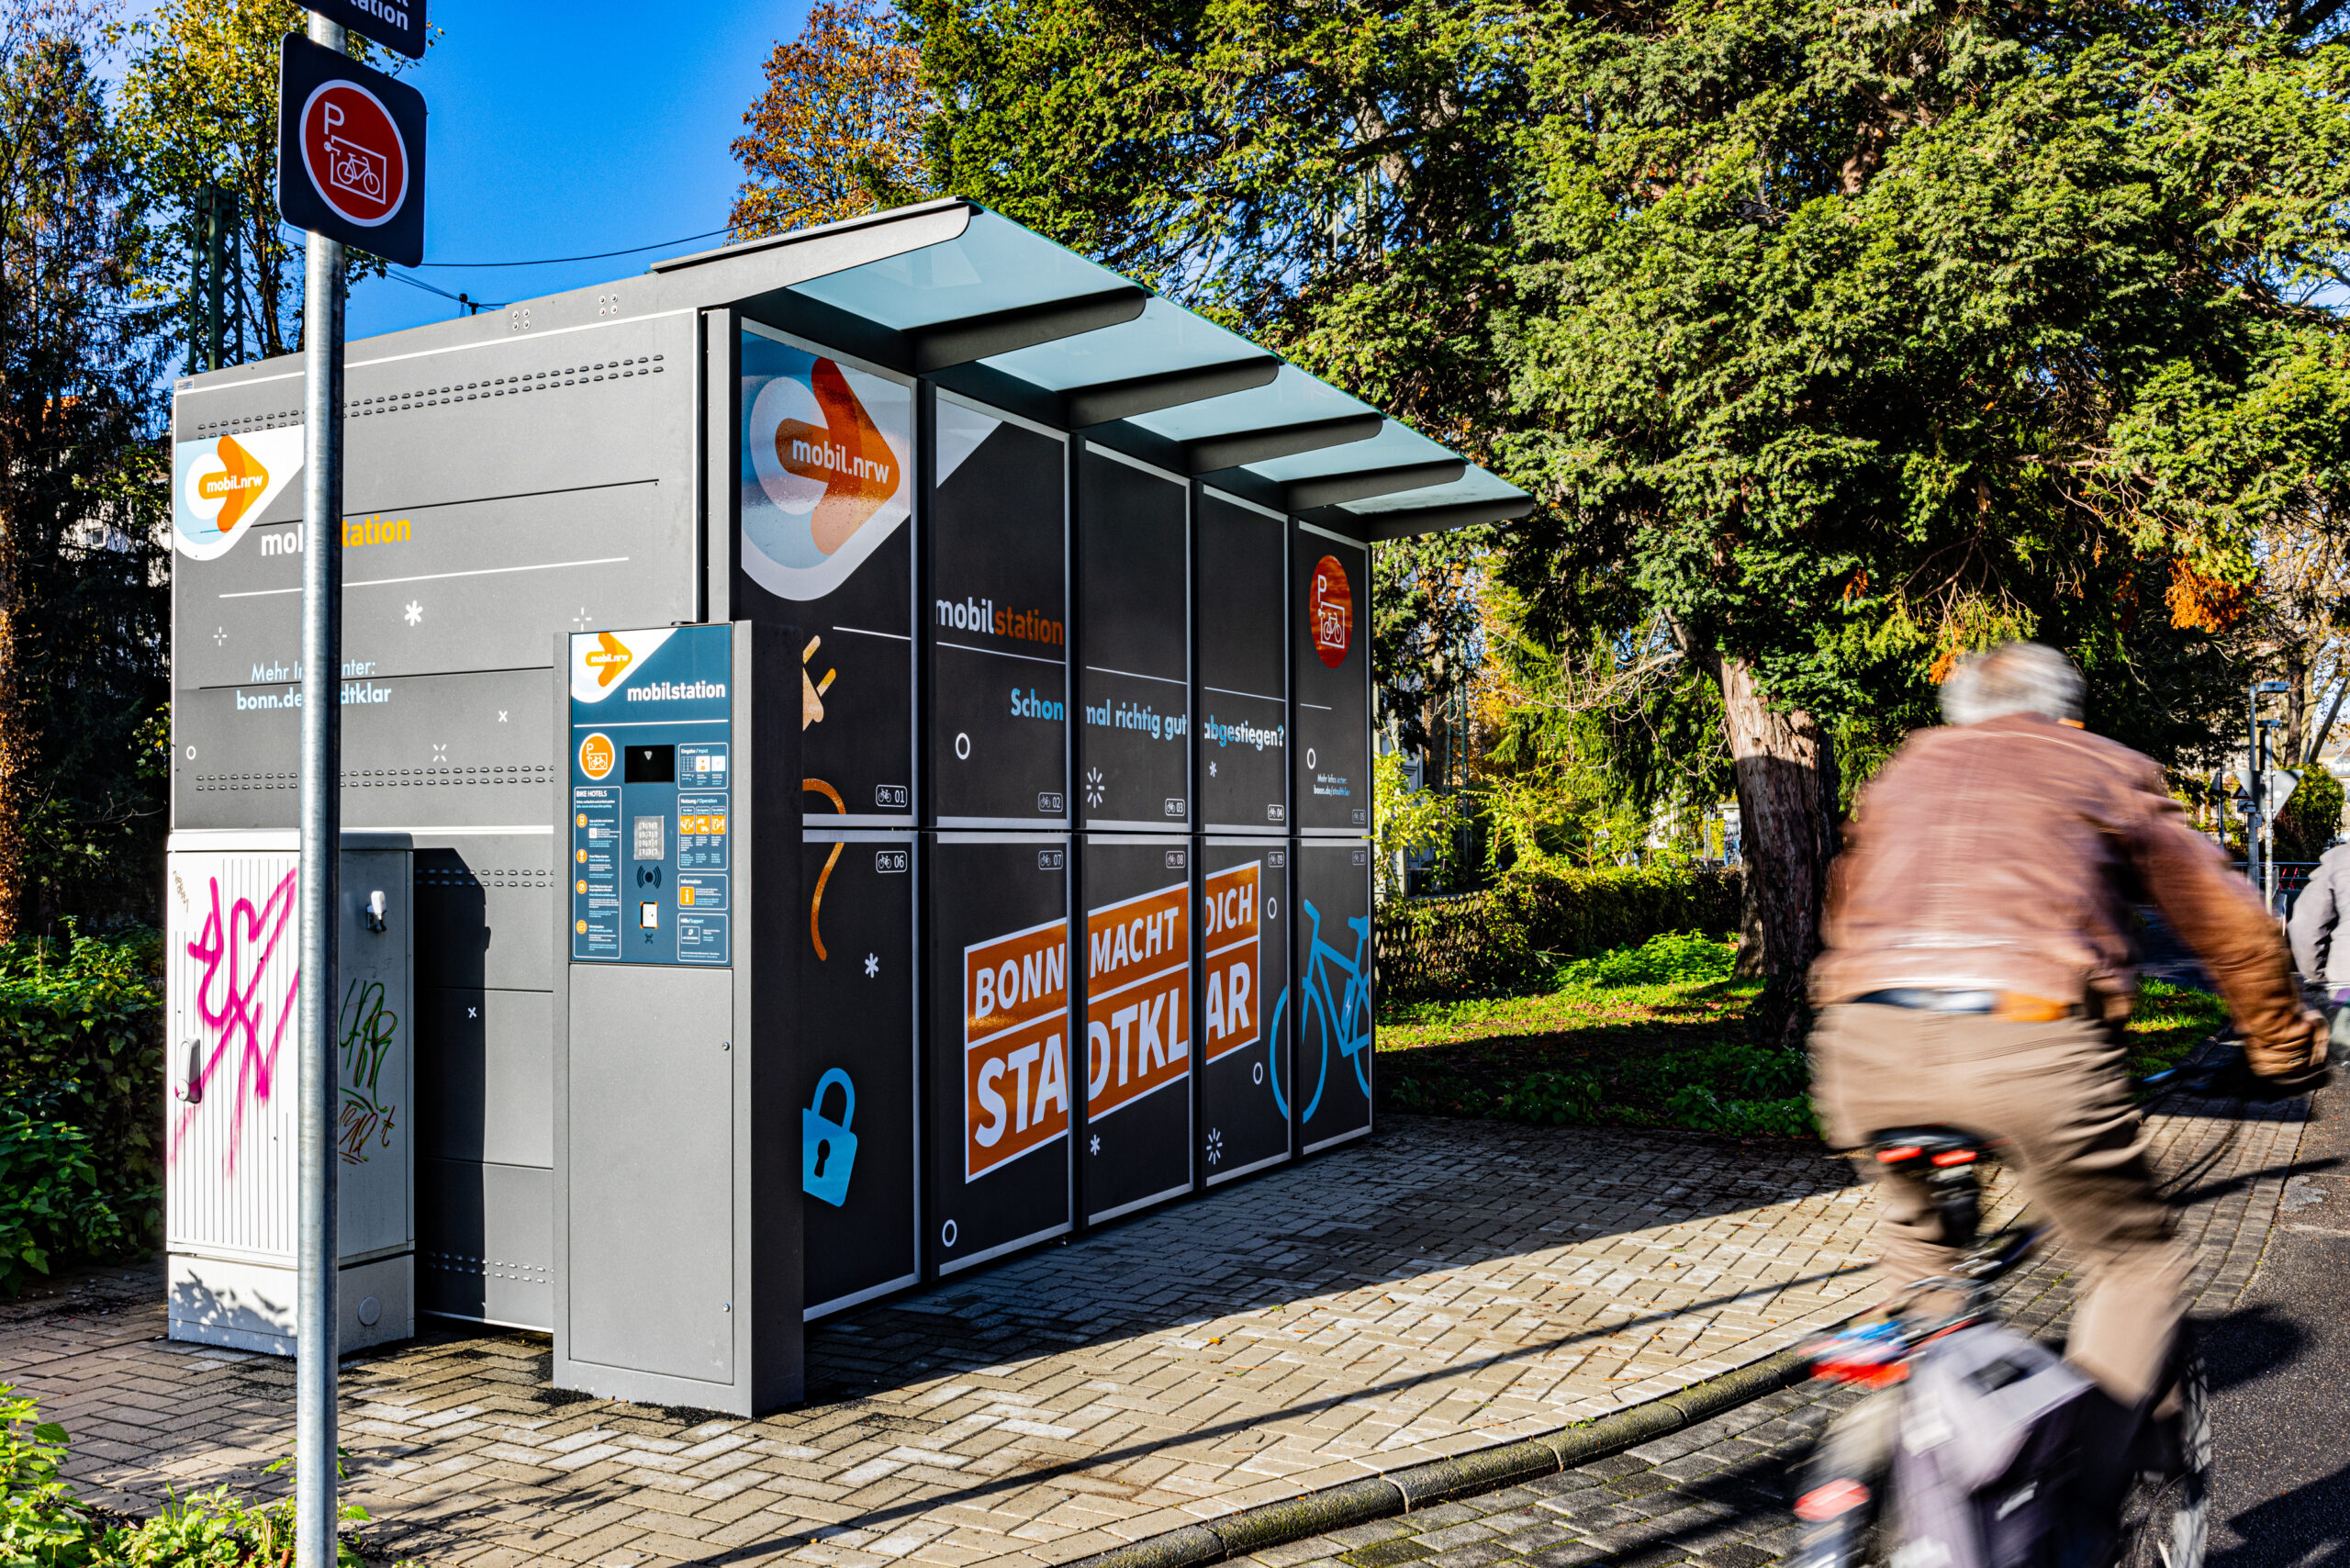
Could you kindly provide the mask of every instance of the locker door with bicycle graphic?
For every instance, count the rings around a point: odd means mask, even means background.
[[[1371,902],[1370,846],[1361,841],[1304,840],[1294,845],[1295,916],[1292,924],[1296,979],[1284,1000],[1295,1014],[1295,1095],[1299,1148],[1307,1154],[1370,1132],[1372,1097]]]

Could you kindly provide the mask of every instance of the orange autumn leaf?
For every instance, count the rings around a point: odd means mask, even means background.
[[[2164,596],[2175,628],[2219,632],[2226,629],[2248,610],[2254,592],[2249,585],[2233,584],[2204,575],[2182,560],[2173,560],[2170,584]]]

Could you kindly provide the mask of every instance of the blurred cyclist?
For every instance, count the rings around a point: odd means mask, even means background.
[[[1811,991],[1822,1009],[1812,1041],[1816,1103],[1831,1147],[1855,1148],[1878,1130],[1939,1123],[1999,1140],[2036,1210],[2051,1220],[2089,1276],[2074,1315],[2066,1355],[2126,1412],[2141,1412],[2161,1381],[2182,1316],[2186,1265],[2150,1170],[2143,1122],[2132,1103],[2121,1034],[2133,997],[2132,903],[2147,897],[2204,961],[2235,1015],[2251,1073],[2278,1093],[2313,1084],[2325,1058],[2325,1023],[2300,1004],[2279,927],[2214,845],[2190,828],[2154,761],[2081,728],[2084,679],[2064,655],[2039,644],[2009,643],[1962,662],[1941,693],[1948,726],[1917,732],[1863,791],[1834,868]],[[1896,1287],[1942,1275],[1953,1263],[1922,1181],[1876,1172],[1881,1262]],[[1962,1296],[1919,1301],[1923,1311],[1955,1310]]]

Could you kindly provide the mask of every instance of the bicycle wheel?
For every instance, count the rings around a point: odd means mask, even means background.
[[[2151,1454],[2125,1494],[2117,1535],[2116,1568],[2203,1568],[2207,1550],[2209,1497],[2213,1450],[2207,1384],[2199,1350],[2187,1351],[2179,1373],[2180,1407],[2175,1432],[2156,1446],[2167,1451]]]

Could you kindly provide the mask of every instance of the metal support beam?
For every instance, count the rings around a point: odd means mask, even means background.
[[[1292,481],[1285,487],[1286,509],[1295,514],[1323,507],[1452,483],[1466,476],[1468,465],[1464,460],[1455,459],[1382,469],[1345,473]]]
[[[1342,513],[1346,526],[1359,531],[1367,529],[1371,542],[1385,542],[1492,522],[1513,521],[1529,514],[1535,504],[1532,498],[1523,496],[1495,500],[1464,502],[1366,513]]]
[[[1282,362],[1276,356],[1261,355],[1198,367],[1072,388],[1066,392],[1069,425],[1075,429],[1102,424],[1270,385],[1276,379]]]
[[[1237,432],[1186,442],[1187,460],[1191,474],[1197,476],[1371,439],[1379,434],[1386,420],[1376,412]]]
[[[1131,286],[1031,306],[982,314],[912,330],[913,370],[924,374],[1134,320],[1140,316],[1150,297],[1148,290]]]

